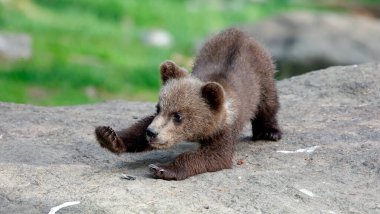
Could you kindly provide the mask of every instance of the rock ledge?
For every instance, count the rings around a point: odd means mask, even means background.
[[[147,169],[149,163],[170,160],[183,151],[194,149],[193,145],[184,143],[171,150],[116,156],[99,147],[95,141],[93,134],[94,127],[98,125],[109,125],[118,128],[127,126],[137,119],[154,111],[154,104],[114,101],[93,105],[62,107],[41,107],[0,102],[0,213],[48,213],[51,208],[67,202],[80,200],[80,204],[62,208],[58,213],[349,213],[380,213],[380,64],[369,64],[359,66],[335,67],[284,80],[278,83],[281,103],[280,122],[285,133],[281,142],[252,142],[248,140],[249,129],[243,134],[242,142],[238,144],[233,169],[199,175],[180,182],[150,179]],[[120,179],[122,173],[133,176],[135,180]]]

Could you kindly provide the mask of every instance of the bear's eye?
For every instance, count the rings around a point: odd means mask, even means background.
[[[175,123],[181,123],[183,119],[183,118],[181,114],[177,112],[176,111],[173,115],[173,119]]]
[[[156,107],[156,115],[158,115],[159,114],[161,109],[160,108],[159,104],[157,104]]]

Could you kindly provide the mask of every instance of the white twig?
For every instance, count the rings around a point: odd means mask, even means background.
[[[306,195],[307,195],[311,197],[315,197],[315,194],[310,191],[306,189],[300,189],[298,190]]]
[[[67,202],[55,207],[51,208],[48,214],[54,214],[59,210],[62,208],[69,206],[75,205],[80,203],[80,201],[75,201],[71,202]]]
[[[303,152],[310,153],[314,152],[318,147],[319,149],[319,146],[314,146],[312,147],[307,148],[303,149],[299,149],[294,151],[290,151],[280,150],[276,152],[281,153],[287,153],[285,154],[294,153],[301,153]]]

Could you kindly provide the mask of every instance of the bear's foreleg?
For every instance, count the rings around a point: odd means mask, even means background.
[[[172,163],[166,164],[160,164],[158,163],[149,165],[150,170],[155,178],[158,178],[166,180],[182,180],[194,175],[201,174],[201,173],[218,171],[223,169],[227,169],[232,167],[232,161],[234,149],[233,142],[228,142],[224,144],[222,142],[218,142],[218,144],[209,143],[205,145],[202,145],[200,149],[196,151],[188,152],[182,154],[177,157]]]
[[[146,138],[146,128],[150,125],[154,118],[154,116],[150,116],[145,118],[144,118],[134,124],[130,127],[126,129],[118,131],[114,131],[111,127],[103,126],[97,127],[95,130],[95,134],[98,141],[101,146],[116,154],[127,152],[140,152],[154,149],[149,145],[149,144]]]

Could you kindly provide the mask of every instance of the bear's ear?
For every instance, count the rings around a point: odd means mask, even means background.
[[[160,67],[161,79],[164,85],[169,79],[179,79],[187,76],[187,74],[188,74],[186,70],[176,65],[173,61],[168,60],[164,62],[160,65]]]
[[[206,101],[212,110],[216,111],[220,111],[224,103],[224,90],[222,86],[218,83],[214,82],[209,82],[202,86],[201,91],[202,96]]]

